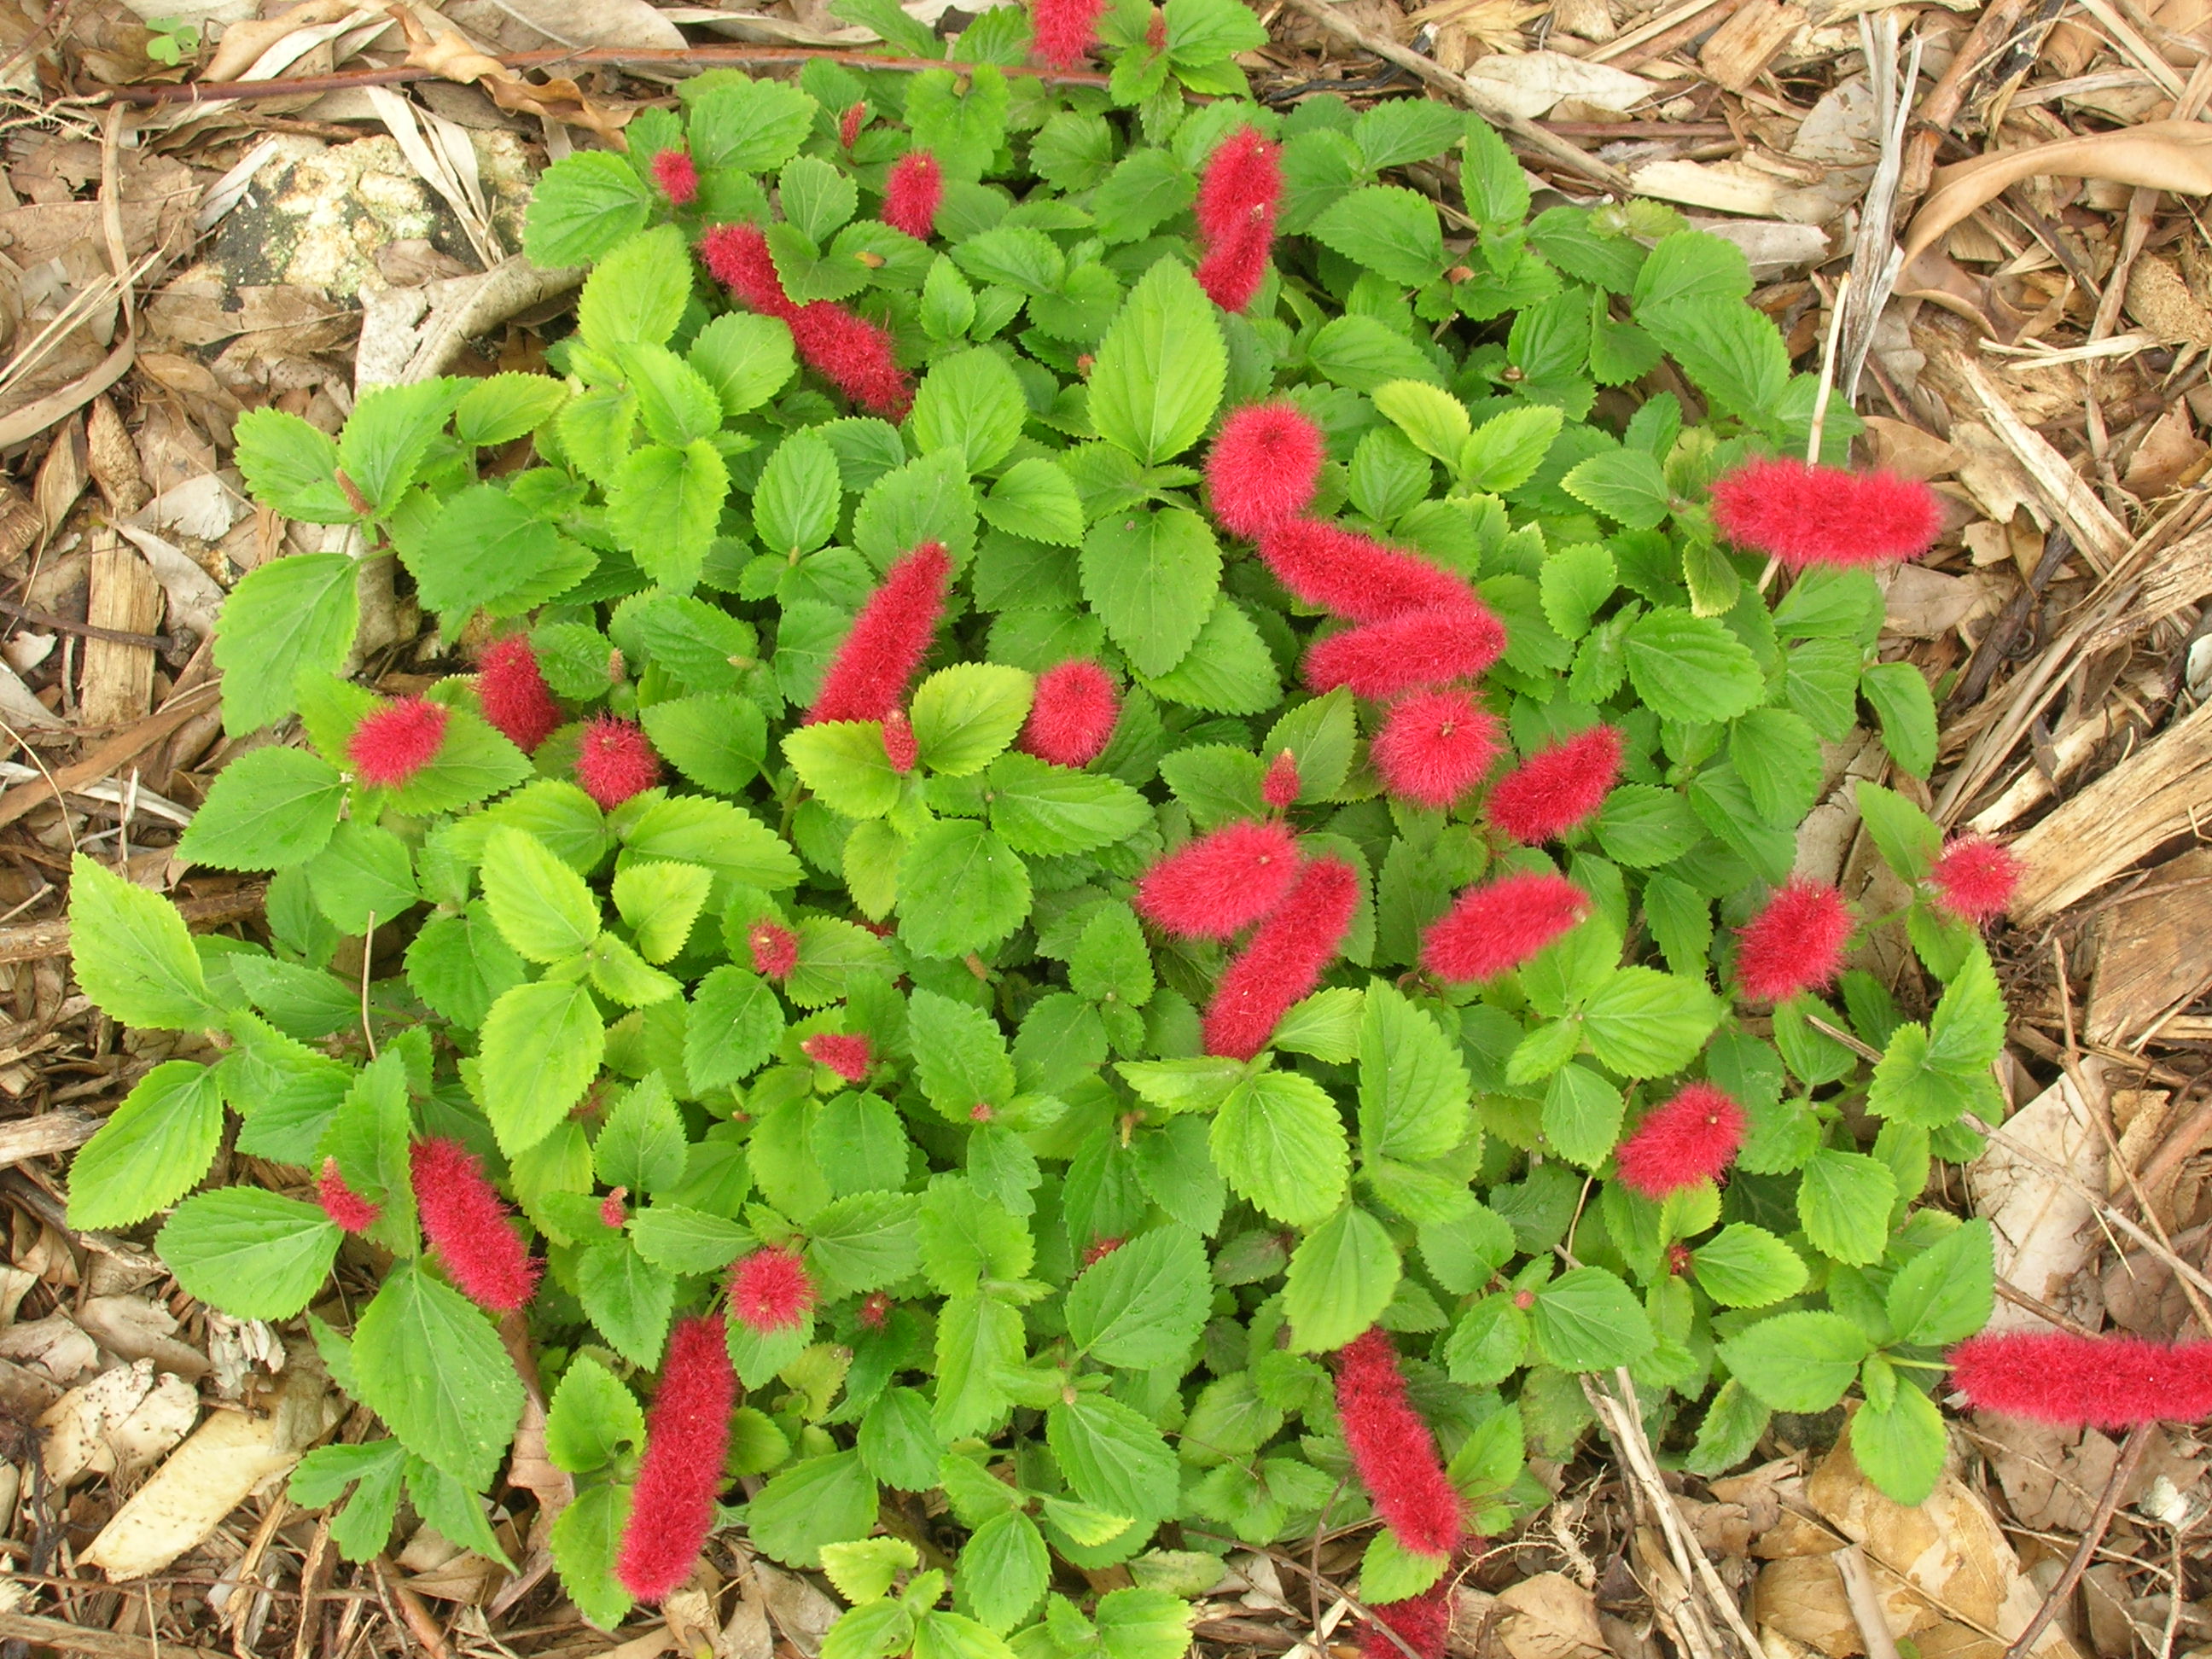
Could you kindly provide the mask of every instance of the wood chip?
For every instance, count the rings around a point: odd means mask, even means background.
[[[2200,946],[2212,933],[2212,849],[2195,848],[2150,872],[2139,896],[2123,900],[2100,915],[2098,957],[2084,1025],[2091,1041],[2121,1046],[2156,1023],[2160,1016],[2185,1006],[2212,985],[2212,958]]]
[[[2103,574],[2124,556],[2130,541],[2128,532],[2057,449],[2022,418],[1972,360],[1961,355],[1952,360],[1951,369],[1980,404],[1990,427],[2026,472],[2043,504],[2064,524],[2076,544]]]
[[[164,597],[158,580],[143,556],[109,529],[96,532],[91,557],[88,621],[93,626],[131,634],[152,635],[160,628]],[[118,726],[137,720],[149,710],[155,657],[151,647],[96,637],[85,641],[81,704],[84,722],[94,726]]]
[[[1742,93],[1768,67],[1808,20],[1804,9],[1784,0],[1749,0],[1713,33],[1699,52],[1698,61],[1711,80],[1729,91]]]
[[[2016,923],[2032,928],[2105,884],[2169,839],[2201,831],[2212,796],[2212,703],[2187,715],[2039,822],[2013,845],[2027,868],[2012,914]]]

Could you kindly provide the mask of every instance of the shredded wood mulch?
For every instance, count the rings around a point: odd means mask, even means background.
[[[65,879],[74,850],[174,893],[196,927],[253,928],[262,884],[176,864],[174,840],[228,758],[209,639],[225,592],[246,570],[337,534],[254,507],[228,461],[234,418],[270,404],[335,431],[360,385],[411,373],[535,368],[567,287],[516,258],[520,208],[537,168],[666,97],[679,64],[776,67],[883,48],[813,0],[724,9],[612,0],[464,0],[377,9],[51,0],[0,27],[0,1638],[6,1652],[349,1659],[375,1653],[811,1659],[836,1607],[817,1584],[721,1543],[710,1580],[609,1637],[581,1621],[510,1515],[495,1517],[516,1574],[417,1529],[394,1554],[357,1567],[338,1559],[326,1516],[291,1508],[280,1477],[308,1443],[363,1432],[307,1364],[305,1333],[226,1319],[182,1293],[142,1241],[70,1231],[55,1176],[137,1079],[187,1040],[118,1033],[70,984]],[[1850,805],[1857,778],[1905,790],[1948,828],[2014,836],[2033,873],[1996,947],[2014,1016],[2001,1083],[2014,1112],[1983,1161],[1942,1178],[2002,1236],[1999,1325],[2212,1336],[2212,490],[2211,0],[1995,0],[1986,6],[1795,0],[1261,0],[1272,41],[1244,61],[1263,100],[1434,98],[1480,112],[1557,200],[1650,197],[1741,245],[1794,355],[1867,418],[1863,459],[1933,483],[1952,511],[1940,552],[1890,580],[1885,653],[1935,676],[1943,719],[1932,782],[1893,774],[1873,742],[1834,750],[1800,863],[1875,909],[1898,900]],[[2177,1655],[2212,1646],[2204,1445],[2170,1425],[2114,1439],[1963,1418],[1955,1470],[1923,1511],[1898,1510],[1833,1452],[1836,1423],[1780,1419],[1749,1472],[1700,1482],[1654,1462],[1626,1377],[1589,1389],[1599,1431],[1536,1466],[1555,1498],[1460,1583],[1453,1650],[1488,1659],[1824,1659]],[[1250,1553],[1204,1604],[1198,1640],[1220,1653],[1343,1652],[1358,1541],[1322,1539],[1308,1554]],[[410,603],[372,594],[359,653],[368,678],[403,687],[430,655]],[[170,1528],[171,1565],[112,1584],[125,1503]],[[1909,1010],[1928,1000],[1910,961],[1870,961]],[[296,1187],[305,1172],[224,1164],[217,1175]],[[1450,182],[1417,166],[1408,182],[1446,199]],[[963,16],[924,0],[915,14],[951,30]]]

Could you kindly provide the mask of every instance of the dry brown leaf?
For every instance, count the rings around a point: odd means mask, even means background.
[[[2103,1189],[2106,1167],[2106,1146],[2087,1115],[2104,1107],[2102,1101],[2084,1101],[2070,1078],[2063,1078],[2006,1121],[2004,1137],[1994,1140],[1968,1173],[1975,1212],[1989,1219],[1994,1231],[1996,1272],[2029,1296],[2064,1309],[2081,1295],[2079,1277],[2097,1243],[2090,1203],[2040,1167],[2053,1164],[2095,1190]],[[2001,1301],[1990,1321],[1993,1331],[2047,1329],[2038,1315]],[[2094,1088],[2100,1084],[2102,1062],[2093,1057],[2082,1061],[2081,1074]]]
[[[1985,1651],[1996,1659],[2006,1642],[2021,1633],[2039,1609],[2042,1594],[2021,1571],[2019,1560],[1986,1499],[1948,1470],[1925,1504],[1911,1507],[1899,1504],[1875,1488],[1856,1465],[1847,1435],[1807,1480],[1806,1497],[1830,1527],[1862,1547],[1894,1632],[1900,1614],[1893,1593],[1901,1589],[1922,1606],[1909,1621],[1956,1624],[1957,1640],[1936,1644],[1951,1655]],[[2044,1659],[2075,1659],[2076,1649],[2055,1625],[2044,1632],[2030,1651]],[[1931,1650],[1927,1638],[1915,1637],[1924,1653]]]
[[[191,1386],[171,1373],[156,1374],[151,1363],[143,1359],[112,1370],[65,1395],[38,1420],[47,1432],[43,1454],[49,1478],[62,1486],[82,1476],[138,1469],[149,1465],[182,1439],[198,1417],[198,1398]]]
[[[203,1541],[264,1482],[289,1469],[326,1428],[324,1379],[303,1367],[294,1367],[272,1410],[264,1416],[227,1410],[212,1414],[112,1516],[79,1560],[102,1569],[112,1582],[136,1578],[158,1571]]]
[[[195,78],[208,82],[227,82],[240,78],[271,47],[298,29],[331,23],[349,16],[357,9],[356,0],[304,0],[266,20],[237,21],[226,27],[215,52]]]
[[[1539,1574],[1508,1587],[1497,1596],[1494,1635],[1498,1644],[1510,1659],[1602,1659],[1607,1651],[1592,1593],[1559,1572]]]
[[[1954,225],[2015,183],[2032,178],[2057,176],[2103,179],[2121,184],[2200,194],[2212,192],[2212,125],[2169,119],[1986,155],[1936,171],[1933,188],[1915,216],[1905,240],[1904,261],[1908,266]]]
[[[495,58],[479,51],[459,33],[441,26],[434,33],[407,5],[392,7],[405,30],[409,45],[406,63],[455,82],[479,84],[501,108],[514,112],[536,115],[567,125],[584,127],[618,144],[620,131],[635,110],[604,108],[591,102],[572,79],[553,76],[542,82],[530,82]]]
[[[2203,348],[2212,345],[2212,311],[2198,300],[2179,271],[2159,256],[2146,254],[2138,259],[2130,273],[2126,293],[2127,314],[2163,342]]]

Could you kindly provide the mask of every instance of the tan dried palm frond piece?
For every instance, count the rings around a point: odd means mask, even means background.
[[[1552,9],[1548,4],[1520,3],[1520,0],[1440,0],[1410,14],[1410,21],[1434,26],[1440,34],[1456,31],[1474,50],[1468,56],[1479,56],[1484,52],[1519,53],[1528,50],[1522,31],[1525,25]]]

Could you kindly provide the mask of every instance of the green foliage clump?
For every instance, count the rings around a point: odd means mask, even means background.
[[[267,945],[191,936],[170,904],[80,859],[71,909],[79,979],[119,1023],[209,1034],[222,1056],[155,1068],[76,1163],[72,1218],[115,1227],[167,1210],[158,1247],[185,1288],[234,1316],[284,1319],[319,1304],[343,1235],[316,1203],[246,1187],[197,1193],[234,1112],[240,1152],[337,1176],[371,1205],[381,1286],[344,1328],[309,1316],[331,1374],[390,1436],[311,1454],[291,1486],[356,1558],[383,1547],[401,1498],[454,1541],[499,1556],[483,1511],[526,1403],[502,1334],[424,1252],[408,1169],[412,1139],[460,1140],[518,1205],[547,1271],[520,1322],[551,1402],[546,1451],[579,1487],[552,1540],[568,1594],[604,1624],[629,1605],[611,1570],[671,1322],[718,1300],[730,1265],[763,1244],[799,1252],[818,1301],[787,1329],[730,1328],[743,1386],[727,1472],[766,1479],[727,1518],[775,1559],[827,1572],[853,1605],[824,1652],[1171,1659],[1224,1551],[1359,1523],[1326,1356],[1377,1323],[1394,1334],[1474,1528],[1495,1534],[1543,1498],[1524,1460],[1565,1457],[1590,1422],[1576,1372],[1626,1368],[1671,1455],[1709,1474],[1747,1457],[1773,1412],[1820,1413],[1857,1387],[1856,1455],[1886,1491],[1917,1501],[1941,1468],[1936,1356],[1988,1315],[1988,1231],[1917,1203],[1934,1158],[1971,1156],[2004,1012],[1979,940],[1919,898],[1905,922],[1941,998],[1914,1022],[1865,974],[1751,1019],[1729,994],[1733,933],[1784,878],[1824,779],[1820,750],[1870,708],[1900,769],[1933,763],[1933,708],[1916,672],[1874,659],[1881,596],[1864,573],[1811,572],[1772,602],[1700,504],[1712,479],[1753,453],[1803,453],[1817,399],[1749,293],[1743,255],[1652,204],[1543,210],[1493,132],[1431,102],[1258,107],[1229,60],[1259,33],[1232,0],[1170,0],[1164,46],[1118,11],[1110,89],[1024,78],[1019,10],[988,10],[927,73],[860,75],[817,61],[793,84],[708,73],[629,127],[630,155],[577,154],[546,173],[529,219],[534,258],[593,267],[552,369],[368,391],[337,440],[273,410],[240,420],[239,465],[274,512],[359,530],[361,551],[288,556],[238,584],[218,636],[228,730],[271,735],[222,773],[179,852],[199,865],[270,872]],[[1317,422],[1329,446],[1316,509],[1465,577],[1509,631],[1483,693],[1521,753],[1607,720],[1626,736],[1623,781],[1553,852],[1497,842],[1472,800],[1447,813],[1386,799],[1366,756],[1381,711],[1295,679],[1317,619],[1205,516],[1196,463],[1228,412],[1272,393]],[[1291,828],[1358,872],[1360,903],[1338,963],[1249,1064],[1201,1054],[1199,1020],[1225,954],[1148,932],[1130,902],[1145,868],[1197,832],[1261,816],[1267,763],[1287,749],[1298,768]],[[364,560],[393,558],[447,647],[526,634],[568,722],[527,756],[485,719],[465,672],[428,687],[446,720],[429,763],[389,787],[362,780],[349,744],[382,700],[347,679]],[[830,658],[890,562],[926,541],[948,550],[953,594],[910,707],[918,764],[901,774],[869,725],[799,726]],[[695,258],[708,226],[762,222],[792,301],[836,301],[889,326],[916,391],[902,424],[849,413],[800,367],[786,323],[732,307]],[[1222,313],[1190,278],[1195,185],[1212,149],[1246,124],[1280,141],[1286,185],[1273,270],[1248,313]],[[1420,934],[1471,882],[1556,868],[1589,897],[1589,919],[1517,972],[1463,986],[1419,971]],[[1741,1103],[1749,1131],[1731,1175],[1651,1202],[1613,1177],[1624,1128],[1697,1078]],[[1037,673],[1075,656],[1103,662],[1123,692],[1111,744],[1079,771],[1016,749]],[[668,777],[606,811],[571,779],[586,719],[638,720]],[[929,148],[947,182],[930,243],[866,216],[907,149]],[[1936,832],[1900,795],[1863,786],[1859,801],[1883,857],[1918,883]],[[1370,1602],[1418,1594],[1443,1568],[1376,1532],[1362,1583]],[[942,1495],[933,1534],[880,1535],[884,1490]],[[1052,1559],[1135,1576],[1086,1609],[1050,1591]],[[701,185],[680,211],[654,190],[651,157],[686,146]],[[874,1063],[858,1084],[810,1056],[817,1036],[866,1036]],[[1449,210],[1381,175],[1438,156],[1459,187]],[[795,966],[764,977],[748,942],[763,920],[796,936]],[[885,3],[866,13],[903,50],[946,52]],[[1856,422],[1832,408],[1825,441],[1838,458]]]

